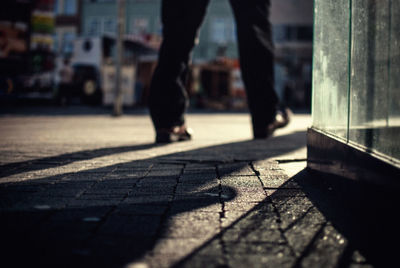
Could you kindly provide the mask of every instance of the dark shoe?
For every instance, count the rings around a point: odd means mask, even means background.
[[[184,126],[179,126],[173,127],[169,129],[160,129],[156,130],[156,143],[168,143],[180,141],[184,141],[191,140],[193,132],[193,130],[183,125]]]
[[[275,120],[267,125],[268,126],[260,128],[258,127],[254,127],[253,130],[254,139],[264,139],[269,137],[273,134],[276,129],[286,127],[289,123],[292,115],[292,111],[288,108],[283,109],[285,110],[278,110],[275,117]]]

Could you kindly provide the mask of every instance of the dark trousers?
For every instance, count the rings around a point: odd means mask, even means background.
[[[185,88],[189,62],[199,28],[204,18],[209,0],[163,0],[161,13],[163,28],[163,41],[159,53],[158,64],[154,73],[150,90],[149,103],[151,118],[156,129],[165,128],[184,124],[184,113],[188,105],[188,98]],[[241,71],[246,90],[249,108],[252,118],[253,127],[264,127],[274,119],[278,100],[274,89],[273,54],[273,47],[269,17],[270,0],[230,0],[237,26],[237,30]]]

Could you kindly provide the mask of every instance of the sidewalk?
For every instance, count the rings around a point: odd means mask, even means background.
[[[0,115],[0,235],[2,242],[0,266],[5,267],[237,267],[365,267],[378,266],[395,257],[385,245],[387,237],[380,237],[385,231],[370,216],[391,218],[390,212],[397,201],[394,196],[385,197],[384,205],[370,199],[371,191],[378,198],[385,193],[369,186],[361,187],[353,182],[327,179],[310,175],[306,170],[306,128],[311,124],[309,115],[295,115],[293,122],[286,128],[276,132],[275,136],[267,140],[251,140],[250,121],[247,114],[189,114],[187,123],[196,130],[193,141],[164,145],[153,145],[153,130],[148,115],[132,114],[117,118],[102,114],[63,115],[50,109],[47,115]],[[391,223],[385,221],[384,225],[390,229]]]

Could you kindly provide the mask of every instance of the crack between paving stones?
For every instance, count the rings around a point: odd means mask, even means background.
[[[57,212],[61,210],[67,206],[67,204],[65,204],[62,208],[51,210],[53,211],[50,211],[39,220],[38,220],[36,224],[34,224],[28,228],[24,231],[23,230],[24,236],[28,236],[29,232],[30,233],[36,228],[42,224],[46,221]],[[64,176],[60,179],[58,181],[54,182],[54,185],[61,182],[67,180],[65,179],[71,176],[71,174],[67,174],[69,175]],[[39,193],[47,190],[46,186],[42,187],[41,188],[41,189],[34,193]],[[19,183],[17,182],[13,183],[10,185],[15,185]]]
[[[90,236],[81,243],[81,248],[86,248],[89,243],[96,235],[98,231],[101,227],[106,221],[109,216],[113,213],[118,206],[120,204],[127,198],[140,181],[144,179],[150,172],[153,166],[154,165],[150,165],[144,175],[136,181],[128,192],[121,199],[118,203],[118,204],[111,206],[111,208],[103,215],[98,223],[91,233]],[[81,196],[86,192],[92,188],[97,184],[105,180],[106,177],[115,172],[118,168],[119,167],[115,167],[112,171],[109,172],[100,179],[95,182],[88,187],[78,196],[77,197]]]
[[[285,245],[287,245],[291,253],[295,258],[296,256],[295,251],[293,247],[290,244],[288,239],[285,234],[285,232],[281,225],[282,223],[281,217],[280,213],[272,199],[268,194],[265,188],[266,188],[262,180],[261,179],[259,174],[260,174],[255,168],[252,162],[250,162],[249,165],[252,170],[257,174],[257,177],[263,189],[266,196],[266,199],[272,204],[273,210],[276,215],[278,219],[277,218],[278,229],[281,235],[281,236],[285,242]]]
[[[312,206],[308,208],[303,214],[290,224],[284,229],[281,229],[285,232],[289,230],[296,224],[300,221],[305,218],[305,217],[313,208]]]
[[[222,247],[224,255],[224,262],[228,264],[220,266],[222,267],[230,267],[227,261],[228,260],[227,256],[228,256],[225,243],[223,239],[224,234],[231,228],[240,222],[240,221],[249,216],[250,211],[247,211],[246,213],[231,223],[227,227],[223,228],[220,225],[220,233],[214,237],[210,239],[201,246],[196,249],[190,254],[186,257],[181,260],[176,264],[171,267],[177,268],[184,266],[185,262],[189,260],[193,256],[201,250],[205,248],[211,244],[214,239],[218,239],[219,242]],[[285,242],[272,243],[274,242],[261,242],[262,244],[266,244],[288,246],[292,253],[295,258],[294,251],[288,242],[285,236],[284,238]],[[243,230],[240,234],[236,241],[240,241],[242,237],[248,236],[246,235],[253,231],[249,229],[250,230]],[[248,164],[256,174],[259,172],[254,169],[252,162],[248,163]],[[262,186],[263,185],[260,178],[258,178]],[[273,205],[272,200],[269,199],[269,202]],[[217,172],[218,179],[221,178]],[[275,213],[277,212],[275,209]]]
[[[106,221],[107,219],[116,209],[130,194],[133,190],[143,179],[147,177],[153,167],[153,164],[151,164],[146,171],[144,175],[137,180],[132,186],[130,190],[124,195],[118,203],[112,206],[111,207],[100,220],[99,222],[92,232],[92,235],[86,240],[89,241],[94,238],[94,237],[97,233],[97,232]],[[106,174],[109,175],[113,173],[117,170],[118,170],[118,167],[114,168],[110,173]],[[105,176],[100,180],[97,183],[104,181]]]
[[[298,159],[276,159],[274,160],[278,162],[278,164],[292,163],[297,162],[306,162],[307,160],[307,158],[300,158]]]
[[[29,233],[30,233],[41,225],[48,220],[56,213],[68,207],[68,203],[63,206],[63,207],[50,211],[44,216],[29,228],[28,228],[23,232],[25,237],[29,235]],[[75,196],[74,200],[85,193],[86,191],[90,189],[96,184],[101,181],[103,180],[101,179],[95,182],[88,187],[86,189]],[[72,175],[72,173],[68,174],[69,175],[64,176],[60,179],[53,184],[55,185],[61,182],[65,181],[66,179]],[[112,173],[116,168],[111,171],[102,177],[103,178]],[[43,187],[45,188],[37,192],[45,191],[47,187]],[[83,241],[82,244],[84,245],[87,241]],[[92,235],[87,239],[88,240]]]
[[[25,231],[26,235],[27,235],[35,229],[46,221],[56,213],[65,209],[68,207],[68,203],[66,203],[60,208],[52,210],[35,224],[33,225]],[[95,184],[99,182],[101,180],[98,180],[92,184],[87,188],[76,195],[73,200],[75,200],[85,193],[88,189],[92,188]],[[68,175],[64,176],[58,180],[51,184],[54,185],[66,181],[69,177],[73,175],[73,173],[69,173]],[[44,186],[43,189],[39,190],[37,193],[47,190],[46,186]],[[113,172],[114,171],[110,171],[110,172],[103,176],[104,177]]]
[[[157,237],[161,237],[163,230],[163,226],[167,221],[169,212],[171,211],[173,201],[175,200],[176,194],[176,193],[178,186],[181,182],[181,178],[187,165],[184,163],[183,162],[181,170],[179,174],[176,179],[176,183],[173,188],[172,195],[171,199],[168,201],[167,206],[167,207],[164,212],[161,216],[159,226],[156,231],[155,237],[155,241],[156,243]]]
[[[304,250],[297,259],[294,265],[293,264],[293,268],[298,268],[302,267],[301,263],[306,256],[311,252],[314,244],[317,240],[322,234],[323,231],[327,224],[327,222],[324,222],[321,226],[320,228],[313,237]]]
[[[223,225],[223,219],[226,218],[225,203],[224,199],[222,198],[223,192],[222,181],[218,167],[216,163],[215,168],[218,182],[219,194],[218,192],[219,197],[219,201],[221,205],[221,211],[219,214],[219,233],[222,234],[218,237],[220,246],[221,246],[222,250],[223,257],[224,267],[229,267],[228,260],[228,254],[226,245],[222,235],[224,230]]]
[[[115,169],[116,171],[118,167],[115,167],[114,169],[107,173],[99,179],[95,181],[90,185],[83,191],[75,197],[77,198],[81,197],[84,194],[89,190],[93,188],[94,186],[103,181],[104,181],[105,178],[111,174],[115,172]],[[68,204],[67,205],[68,207]]]

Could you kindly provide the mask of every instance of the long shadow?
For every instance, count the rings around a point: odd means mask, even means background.
[[[299,180],[300,185],[313,203],[342,235],[346,238],[348,242],[343,250],[339,266],[344,267],[349,266],[355,258],[354,252],[359,251],[364,257],[364,262],[370,263],[375,267],[389,267],[398,262],[397,251],[397,247],[393,246],[400,237],[400,232],[398,226],[398,217],[397,213],[400,202],[400,198],[398,194],[398,189],[393,189],[388,186],[363,183],[336,176],[324,175],[317,173],[314,173],[305,180]]]
[[[0,178],[31,171],[36,171],[54,167],[58,167],[66,165],[77,161],[94,159],[95,158],[115,154],[135,151],[148,149],[159,146],[162,146],[162,144],[149,143],[150,144],[143,144],[128,146],[112,147],[106,148],[102,148],[91,150],[86,150],[54,156],[41,158],[37,159],[0,165]]]
[[[228,265],[231,259],[233,265],[258,265],[262,263],[266,267],[391,267],[398,261],[396,245],[400,234],[398,226],[398,206],[400,199],[397,191],[384,186],[380,186],[354,181],[341,177],[323,174],[304,169],[289,180],[262,202],[247,212],[219,233],[210,239],[179,262],[173,267],[189,267],[201,263],[205,264],[203,256],[207,256],[207,263],[214,264],[220,261],[218,256],[206,255],[215,250],[217,244],[224,244]],[[278,223],[281,227],[276,231],[275,238],[269,240],[261,237],[263,233],[273,237],[270,226]],[[277,257],[282,251],[286,254],[284,258]],[[233,229],[235,239],[231,239]],[[276,239],[277,235],[281,235],[281,239]],[[262,244],[262,249],[255,247]],[[276,213],[277,218],[272,220]]]
[[[102,148],[91,150],[86,150],[54,156],[19,162],[2,165],[0,165],[0,178],[31,171],[37,171],[49,168],[63,166],[78,161],[93,159],[99,157],[128,152],[143,150],[163,146],[163,144],[150,143],[128,146]],[[200,162],[202,158],[214,161],[229,161],[234,158],[238,160],[243,159],[261,159],[268,154],[272,156],[277,153],[276,150],[280,151],[280,148],[276,148],[274,152],[270,150],[266,151],[261,147],[255,147],[250,151],[242,150],[246,145],[257,144],[257,141],[248,141],[239,144],[236,147],[234,143],[230,146],[223,145],[221,146],[216,146],[211,150],[207,148],[176,154],[176,156],[167,155],[166,158],[192,157]],[[298,132],[287,135],[275,137],[266,143],[284,143],[286,141],[291,143],[284,146],[289,150],[298,148],[300,146],[304,146],[304,136],[305,132]],[[264,141],[258,141],[261,145]]]
[[[235,187],[221,185],[221,178],[251,167],[250,162],[268,158],[303,147],[305,143],[305,131],[283,136],[275,137],[265,141],[246,141],[213,146],[89,170],[57,175],[37,180],[0,184],[0,235],[2,239],[1,262],[7,267],[37,266],[42,267],[120,267],[139,259],[153,250],[158,241],[163,238],[200,237],[205,236],[209,227],[218,226],[221,210],[218,206],[235,198],[237,194]],[[204,225],[200,228],[188,225],[186,220],[182,219],[182,228],[177,227],[171,231],[176,235],[170,237],[170,220],[180,214],[197,210],[205,213]],[[109,155],[131,149],[150,148],[150,144],[130,147],[108,148],[101,150],[88,151],[85,160],[95,155]],[[69,154],[59,156],[60,158],[77,157],[83,153],[78,151],[77,155]],[[50,159],[42,159],[33,164],[39,164]],[[256,176],[256,172],[245,176]],[[49,164],[58,165],[58,161]]]

